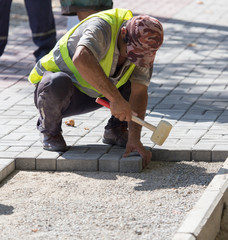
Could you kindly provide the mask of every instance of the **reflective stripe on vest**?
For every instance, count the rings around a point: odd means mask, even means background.
[[[109,77],[112,65],[113,57],[116,42],[118,35],[119,29],[123,22],[133,17],[131,10],[119,9],[112,9],[105,11],[101,12],[91,15],[87,18],[82,21],[72,29],[67,32],[59,41],[51,52],[47,55],[42,58],[36,65],[31,72],[29,76],[29,81],[32,83],[36,83],[40,81],[45,71],[57,72],[61,71],[67,73],[71,78],[75,85],[79,90],[92,97],[97,97],[101,95],[98,91],[82,78],[72,61],[72,59],[70,58],[67,46],[68,40],[73,33],[79,25],[88,19],[95,17],[99,17],[103,19],[108,22],[111,27],[112,35],[110,47],[105,57],[99,62],[101,66],[107,77]],[[134,69],[135,65],[132,63],[128,69],[118,82],[116,86],[118,88],[126,83]]]

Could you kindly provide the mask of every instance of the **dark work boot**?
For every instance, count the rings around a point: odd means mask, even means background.
[[[105,131],[103,137],[103,143],[113,145],[117,145],[121,147],[126,147],[126,146],[128,139],[128,135],[127,122],[124,121],[122,122],[113,116],[109,119],[107,126],[106,124]]]
[[[40,131],[40,139],[43,145],[43,149],[50,151],[64,152],[68,149],[65,141],[61,133],[56,134],[58,135],[53,136],[47,133],[41,133]]]

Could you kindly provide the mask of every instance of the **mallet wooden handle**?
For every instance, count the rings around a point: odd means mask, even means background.
[[[145,127],[153,131],[157,130],[156,129],[156,127],[151,124],[150,124],[147,122],[146,122],[143,120],[133,115],[132,116],[132,121],[133,121],[139,124],[140,125]],[[105,101],[104,99],[98,98],[96,100],[97,103],[106,107],[110,109],[110,105],[109,102]]]

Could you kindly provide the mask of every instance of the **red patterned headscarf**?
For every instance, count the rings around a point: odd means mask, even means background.
[[[163,43],[163,28],[161,23],[156,19],[147,15],[140,15],[132,18],[128,21],[126,26],[127,32],[127,51],[128,59],[136,65],[148,68],[152,67],[154,60],[156,52]]]

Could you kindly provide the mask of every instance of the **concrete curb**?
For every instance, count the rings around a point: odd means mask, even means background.
[[[191,211],[190,211],[185,220],[174,236],[172,240],[214,240],[220,230],[221,219],[225,205],[228,204],[228,157],[223,165],[208,186],[199,200]]]
[[[15,160],[13,159],[0,159],[0,183],[3,180],[15,170]]]

